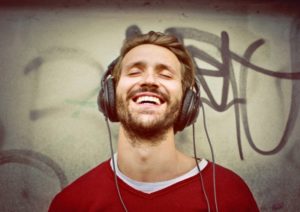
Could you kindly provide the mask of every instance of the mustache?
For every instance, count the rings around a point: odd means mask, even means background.
[[[170,98],[168,94],[166,94],[158,89],[158,88],[148,86],[144,86],[146,87],[142,87],[134,90],[129,91],[128,95],[127,96],[127,100],[131,99],[134,96],[140,93],[147,92],[149,92],[157,95],[161,97],[163,101],[168,102],[169,102]]]

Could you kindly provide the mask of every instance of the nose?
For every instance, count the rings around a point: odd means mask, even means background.
[[[141,84],[144,85],[151,85],[158,86],[158,81],[157,77],[155,73],[151,71],[149,71],[145,73]]]

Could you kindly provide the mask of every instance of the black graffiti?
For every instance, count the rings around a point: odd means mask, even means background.
[[[5,131],[4,127],[0,121],[0,166],[6,164],[21,164],[36,169],[50,177],[58,180],[60,188],[62,189],[68,185],[68,180],[64,171],[61,167],[55,160],[44,154],[31,150],[20,149],[16,149],[2,150],[5,138]],[[34,74],[38,74],[39,70],[44,64],[54,62],[60,60],[70,60],[81,61],[85,64],[88,64],[94,68],[98,72],[101,68],[100,64],[94,60],[86,52],[74,48],[62,47],[54,47],[48,49],[44,51],[37,57],[28,62],[24,69],[24,75]],[[53,105],[53,107],[50,107],[39,109],[32,108],[29,113],[29,117],[31,121],[36,121],[42,118],[61,111],[62,105]],[[87,101],[98,93],[99,88],[92,90],[86,99],[86,101],[81,102],[78,107],[74,114],[79,114],[82,107],[89,104]],[[36,92],[39,90],[39,85],[37,80],[33,85],[34,86],[33,91]],[[33,94],[33,99],[37,98],[36,94]],[[26,196],[26,190],[22,195]],[[70,102],[74,102],[71,99]]]
[[[300,80],[300,72],[296,72],[295,66],[292,72],[278,72],[266,69],[253,64],[250,60],[255,51],[264,43],[264,39],[259,39],[250,44],[242,57],[229,50],[229,37],[227,32],[222,32],[220,37],[211,33],[202,31],[192,28],[177,28],[170,28],[166,29],[166,32],[173,34],[182,39],[192,39],[210,44],[219,49],[221,56],[221,62],[200,49],[192,45],[187,46],[194,59],[197,58],[204,61],[212,66],[216,67],[217,71],[205,69],[197,66],[197,73],[202,89],[207,94],[208,99],[201,97],[202,101],[218,112],[222,112],[233,106],[235,113],[237,138],[237,142],[240,158],[244,158],[242,149],[241,134],[241,129],[240,116],[242,120],[246,136],[251,147],[257,152],[264,155],[270,155],[279,152],[286,144],[290,134],[294,128],[299,109],[299,97],[296,98],[297,92],[296,86],[299,87],[299,83],[296,84],[295,80]],[[249,123],[246,100],[247,99],[246,86],[248,69],[275,78],[293,80],[293,87],[291,101],[290,112],[282,138],[274,148],[270,150],[262,150],[258,148],[252,138]],[[221,102],[217,103],[205,79],[205,76],[219,77],[223,77],[223,84]],[[236,76],[234,75],[232,63],[233,60],[241,64],[240,84],[238,86]],[[233,94],[233,101],[228,101],[229,86],[231,86]],[[299,41],[295,41],[291,46],[295,47],[296,42],[298,46]],[[293,36],[299,39],[299,34],[297,30],[297,36]],[[238,97],[238,92],[241,92],[241,98]]]
[[[65,187],[68,183],[67,177],[62,169],[59,164],[49,157],[41,153],[32,150],[16,149],[5,150],[1,150],[4,143],[5,132],[4,127],[0,122],[0,166],[9,163],[16,163],[21,164],[35,168],[46,174],[49,176],[56,177],[59,181],[61,189]],[[92,59],[88,54],[83,51],[77,49],[65,47],[53,47],[45,51],[39,56],[33,59],[25,66],[24,70],[24,74],[27,75],[32,72],[36,72],[46,63],[53,62],[53,61],[70,59],[78,61],[82,61],[86,64],[88,64],[93,67],[98,71],[101,67],[99,63]],[[40,109],[32,109],[29,114],[30,120],[35,121],[43,117],[59,112],[62,108],[58,105],[52,107]],[[96,88],[90,93],[86,99],[86,101],[82,101],[80,104],[80,108],[74,113],[79,113],[82,106],[88,105],[87,101],[98,93],[99,88]],[[34,91],[39,91],[36,83]]]
[[[4,142],[5,135],[5,131],[4,127],[0,121],[0,166],[9,163],[16,163],[26,165],[37,169],[44,173],[45,173],[49,176],[56,177],[59,181],[61,189],[62,188],[64,188],[68,183],[67,178],[62,169],[57,163],[47,156],[41,153],[36,152],[31,150],[17,149],[4,150],[2,149],[2,145]]]
[[[299,58],[300,52],[300,20],[299,22],[300,17],[296,17],[292,23],[291,28],[290,38],[291,46],[291,64],[292,70],[295,70],[300,67],[300,62]],[[292,88],[293,92],[291,96],[293,100],[293,104],[291,104],[289,117],[290,116],[298,116],[300,104],[300,84],[293,81]],[[300,162],[299,158],[298,153],[300,146],[300,141],[298,138],[294,143],[294,144],[287,153],[286,155],[289,161],[299,169],[300,169]],[[294,119],[292,124],[293,127],[296,124]],[[298,197],[300,197],[300,188],[298,191]],[[288,132],[286,134],[288,135],[292,132]]]
[[[16,149],[13,149],[9,150],[4,150],[0,151],[0,165],[1,165],[9,163],[16,163],[25,165],[36,168],[37,169],[44,173],[48,176],[56,177],[59,181],[61,189],[62,188],[64,188],[68,183],[68,181],[64,172],[58,164],[46,155],[30,150]]]
[[[4,141],[4,128],[1,124],[0,133],[0,165],[8,163],[17,163],[33,167],[45,173],[49,176],[56,177],[59,181],[61,189],[65,187],[68,183],[67,178],[64,172],[58,163],[57,163],[49,157],[41,153],[30,150],[17,149],[5,150],[1,150],[2,145]],[[82,62],[91,66],[95,68],[95,70],[100,70],[101,68],[100,64],[85,52],[74,48],[62,47],[53,47],[41,53],[41,55],[33,59],[25,66],[24,70],[24,74],[27,75],[33,72],[38,72],[43,64],[59,60],[66,60],[70,59]],[[52,107],[40,109],[32,109],[29,114],[30,120],[35,121],[46,116],[59,112],[61,110],[61,106],[57,105]],[[96,88],[90,93],[86,99],[79,104],[80,107],[73,113],[77,114],[80,113],[80,108],[90,103],[86,102],[98,93],[99,88]],[[38,91],[38,84],[35,85],[34,91]]]
[[[203,92],[205,92],[208,98],[201,97],[202,102],[219,112],[223,112],[232,107],[234,107],[237,144],[240,157],[242,159],[244,158],[242,145],[241,134],[242,129],[244,129],[249,145],[257,152],[264,155],[270,155],[275,154],[281,150],[286,144],[290,134],[293,130],[299,109],[299,104],[297,88],[300,85],[294,81],[300,79],[300,72],[279,72],[266,69],[251,63],[251,58],[255,51],[265,43],[264,39],[259,39],[255,41],[246,48],[245,52],[242,57],[231,51],[229,47],[229,37],[227,32],[222,32],[220,36],[207,32],[192,28],[186,28],[175,27],[171,28],[167,28],[165,32],[173,34],[180,38],[184,42],[185,39],[191,39],[209,44],[219,49],[221,57],[221,61],[210,55],[196,46],[188,45],[187,47],[193,56],[194,60],[198,59],[207,63],[216,68],[216,70],[205,69],[201,67],[197,66],[197,75]],[[271,77],[279,79],[288,79],[292,81],[293,85],[289,116],[282,137],[276,146],[270,150],[261,150],[255,143],[251,134],[247,109],[247,75],[250,70]],[[40,66],[47,62],[63,58],[72,59],[80,59],[84,62],[95,67],[101,67],[98,63],[81,51],[71,48],[56,47],[48,50],[41,56],[34,59],[25,67],[24,72],[26,74],[34,70],[38,70]],[[207,76],[219,78],[223,79],[223,83],[221,99],[219,104],[213,94],[213,93],[206,80]],[[32,120],[37,120],[43,116],[58,112],[61,106],[55,106],[38,110],[34,109],[29,113]],[[87,96],[82,100],[76,102],[80,109],[92,103],[88,101],[97,94],[99,88],[97,87]],[[127,28],[125,34],[127,39],[141,33],[140,27],[133,25]],[[238,84],[234,72],[232,62],[234,61],[240,64],[240,83]],[[233,99],[229,101],[229,92],[230,86],[233,94]],[[297,47],[298,40],[291,46],[299,51]],[[296,40],[298,36],[292,35]]]
[[[102,69],[101,65],[86,52],[82,50],[70,47],[52,47],[42,52],[38,57],[33,59],[25,66],[24,70],[24,74],[27,75],[33,72],[38,72],[43,65],[53,62],[61,60],[71,60],[81,62],[90,66],[99,73]],[[30,120],[37,120],[43,117],[51,115],[57,113],[61,111],[62,105],[54,105],[48,108],[36,109],[32,109],[30,112]],[[84,99],[78,100],[70,100],[66,102],[69,103],[74,104],[78,106],[77,110],[73,113],[75,116],[79,114],[83,107],[91,105],[90,99],[97,95],[100,87],[97,87],[88,94]],[[34,91],[38,91],[39,89],[38,85],[36,82]]]
[[[237,143],[240,158],[244,159],[242,146],[241,133],[242,129],[244,129],[249,145],[257,152],[264,155],[270,155],[278,153],[286,144],[290,134],[294,128],[299,109],[299,84],[296,80],[300,80],[300,72],[296,72],[296,65],[293,66],[292,72],[282,72],[274,71],[263,68],[251,63],[251,58],[255,51],[266,42],[262,39],[256,40],[249,45],[242,56],[240,56],[230,50],[229,36],[227,32],[222,32],[220,36],[193,28],[172,27],[165,30],[165,32],[173,34],[180,38],[183,42],[187,39],[191,39],[209,44],[219,49],[221,57],[221,61],[210,55],[196,46],[190,45],[186,46],[191,53],[194,60],[198,59],[207,63],[216,68],[216,70],[205,69],[201,67],[197,66],[197,74],[201,87],[201,93],[206,92],[207,98],[201,97],[202,102],[219,112],[223,112],[232,107],[234,107]],[[247,110],[247,74],[250,70],[261,74],[278,79],[289,79],[293,84],[289,116],[282,137],[276,146],[270,150],[262,150],[257,146],[252,138]],[[42,55],[30,61],[24,70],[25,74],[38,70],[44,63],[62,58],[69,59],[78,59],[99,69],[101,66],[84,52],[71,48],[56,47],[48,50]],[[223,79],[221,100],[219,104],[213,94],[212,90],[209,86],[206,80],[207,76],[219,78]],[[44,116],[58,112],[62,108],[58,105],[48,108],[38,110],[34,109],[30,111],[30,116],[31,120],[36,120]],[[298,43],[299,31],[297,27],[291,39],[293,43],[292,47],[291,56],[293,61],[298,61],[296,57],[300,48]],[[96,87],[83,100],[76,101],[79,109],[91,104],[90,99],[96,95],[100,87]],[[141,33],[140,27],[133,25],[126,28],[126,37],[129,38]],[[240,64],[240,84],[237,79],[234,73],[232,62],[234,61]],[[230,87],[232,91],[233,99],[229,101],[229,91]],[[70,100],[69,102],[76,102]]]

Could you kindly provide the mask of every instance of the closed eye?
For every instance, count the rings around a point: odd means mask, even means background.
[[[168,79],[172,79],[173,78],[173,74],[169,71],[168,70],[164,70],[162,71],[158,74],[164,78]]]
[[[132,63],[131,63],[125,66],[124,69],[126,70],[126,74],[129,76],[137,76],[143,72],[145,66],[144,62],[134,62]]]
[[[143,72],[139,69],[135,68],[128,71],[128,73],[129,76],[136,76],[140,74],[141,73]]]

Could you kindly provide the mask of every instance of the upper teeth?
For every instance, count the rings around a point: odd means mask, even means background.
[[[160,102],[159,98],[151,96],[140,96],[142,97],[138,97],[136,102],[139,103],[141,103],[145,101],[150,102],[154,102],[156,104],[160,104]]]

